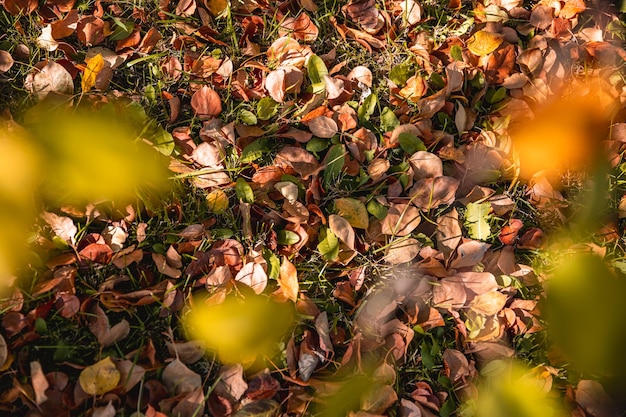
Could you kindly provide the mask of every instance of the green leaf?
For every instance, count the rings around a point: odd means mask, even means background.
[[[389,208],[380,203],[375,199],[372,199],[367,205],[367,211],[372,215],[378,219],[380,220],[384,219],[387,215],[388,209]]]
[[[277,233],[277,242],[282,245],[290,245],[295,244],[299,242],[300,238],[298,234],[292,231],[286,230],[278,230]]]
[[[427,149],[425,145],[421,139],[410,133],[406,132],[402,133],[398,136],[398,139],[400,146],[407,154],[411,155],[418,151],[426,151]]]
[[[363,104],[359,107],[358,112],[358,117],[361,122],[368,121],[370,117],[374,112],[376,108],[378,101],[376,94],[370,94],[363,102]]]
[[[267,120],[274,116],[277,112],[279,104],[270,97],[261,98],[257,104],[257,117],[262,120]]]
[[[486,221],[491,205],[487,202],[482,203],[468,203],[465,218],[465,226],[468,230],[469,236],[474,239],[483,240],[487,240],[491,234],[489,223]]]
[[[400,125],[400,123],[398,119],[392,110],[387,107],[385,107],[382,112],[381,117],[381,129],[384,133],[392,130],[396,127]]]
[[[211,237],[217,240],[222,239],[226,239],[230,238],[234,236],[234,232],[230,229],[226,228],[219,228],[215,229],[211,229]]]
[[[243,150],[240,159],[241,163],[245,163],[244,164],[252,162],[263,156],[264,153],[269,152],[269,148],[266,146],[266,142],[263,140],[257,140],[247,145]]]
[[[392,68],[389,74],[389,79],[397,85],[401,86],[405,85],[407,81],[414,73],[411,69],[410,63],[406,62],[398,65]]]
[[[329,261],[334,261],[338,257],[339,253],[339,241],[336,235],[326,226],[322,226],[320,229],[319,238],[319,242],[317,248],[325,260]]]
[[[328,75],[328,70],[322,59],[318,56],[314,54],[310,57],[307,65],[308,75],[310,79],[312,84],[323,83],[324,76]]]
[[[490,89],[486,91],[485,97],[486,101],[490,104],[494,104],[499,102],[503,100],[506,96],[506,92],[507,92],[506,88],[502,87],[498,88],[500,89]]]
[[[159,126],[156,131],[149,139],[153,144],[156,149],[162,154],[167,156],[171,155],[174,149],[175,145],[174,139],[171,134],[161,127]]]
[[[332,146],[329,150],[327,154],[325,159],[326,163],[326,167],[324,171],[324,183],[326,187],[334,181],[340,174],[342,169],[345,162],[345,150],[344,145],[340,144]]]
[[[244,109],[243,109],[239,111],[239,118],[241,122],[247,125],[256,125],[258,121],[256,116],[251,111]]]
[[[328,148],[330,142],[326,139],[315,137],[313,137],[306,145],[306,150],[313,153],[320,152]]]
[[[453,59],[457,61],[463,61],[462,50],[462,48],[458,45],[453,45],[450,50],[450,54]]]
[[[270,279],[278,279],[279,275],[280,265],[280,261],[278,257],[271,251],[265,247],[263,250],[263,256],[267,263],[267,274]]]
[[[243,178],[239,177],[236,182],[236,188],[235,186],[237,196],[240,200],[246,203],[250,203],[250,204],[254,202],[254,193],[251,187]]]

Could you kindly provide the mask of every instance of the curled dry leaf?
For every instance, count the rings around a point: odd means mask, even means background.
[[[34,70],[26,76],[25,83],[25,88],[37,97],[37,99],[42,100],[50,93],[68,94],[72,94],[74,90],[74,86],[72,77],[68,71],[61,65],[53,61],[44,61],[36,64]]]
[[[191,105],[195,113],[200,117],[212,117],[219,116],[222,111],[222,106],[220,96],[210,87],[206,85],[194,93],[191,100]]]
[[[47,51],[51,52],[56,50],[59,45],[53,37],[52,32],[52,26],[49,24],[42,28],[42,34],[37,38],[36,43],[39,47]]]
[[[355,81],[358,83],[362,84],[370,89],[372,86],[373,78],[372,73],[367,67],[363,66],[358,66],[353,68],[347,76],[348,80]]]
[[[234,280],[240,282],[248,286],[253,289],[256,294],[261,294],[265,289],[267,285],[267,274],[263,268],[262,265],[254,262],[247,262],[243,267],[237,274]]]
[[[56,236],[64,240],[69,244],[74,245],[75,243],[75,237],[78,230],[71,218],[63,216],[59,216],[54,213],[50,212],[43,212],[40,216],[52,229]]]
[[[2,50],[0,50],[0,73],[2,73],[6,72],[10,70],[14,63],[14,61],[11,55],[8,51]]]
[[[288,36],[290,35],[294,38],[307,43],[312,43],[318,38],[319,30],[311,20],[307,13],[301,13],[296,17],[287,17],[283,19],[279,33],[280,36]]]
[[[380,158],[376,158],[371,161],[368,167],[368,174],[374,182],[378,181],[383,178],[390,167],[390,163],[388,159]]]
[[[108,23],[101,19],[92,15],[84,16],[77,22],[76,33],[78,38],[83,44],[88,46],[100,44],[100,43],[104,42],[106,34],[111,31]]]

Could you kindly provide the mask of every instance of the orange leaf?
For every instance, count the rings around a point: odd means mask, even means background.
[[[221,113],[222,109],[221,101],[219,95],[210,87],[205,85],[192,96],[191,105],[197,115],[201,117],[206,116],[210,117],[217,116]]]
[[[487,30],[482,30],[475,33],[468,41],[468,49],[475,55],[479,56],[483,56],[488,54],[496,50],[500,45],[503,41],[502,35],[485,31]]]
[[[299,288],[297,276],[297,271],[294,265],[288,260],[286,256],[283,256],[283,261],[280,267],[278,281],[281,290],[283,294],[286,298],[295,302],[297,301],[298,291]]]

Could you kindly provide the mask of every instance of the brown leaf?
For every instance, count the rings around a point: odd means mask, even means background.
[[[10,70],[14,63],[14,61],[10,53],[4,50],[0,50],[0,73],[6,72]]]
[[[402,97],[406,99],[415,103],[419,101],[427,90],[428,88],[426,81],[418,75],[414,75],[408,79],[406,85],[397,93]]]
[[[319,30],[311,20],[307,13],[301,12],[296,18],[290,17],[284,18],[281,24],[281,29],[279,29],[279,36],[289,36],[307,43],[312,43],[318,38]]]
[[[99,44],[103,42],[110,31],[109,24],[103,20],[92,15],[83,16],[77,23],[76,32],[78,38],[82,44],[90,46]]]
[[[455,349],[446,349],[443,354],[443,358],[448,376],[454,385],[461,381],[463,381],[472,375],[467,357],[461,352]]]
[[[288,299],[294,302],[297,301],[299,286],[298,284],[297,271],[294,265],[288,260],[286,256],[283,256],[283,260],[280,267],[278,281],[281,290],[283,295]]]
[[[430,210],[444,204],[449,205],[453,203],[455,199],[456,192],[459,186],[459,181],[455,178],[444,176],[433,178],[426,178],[418,180],[409,191],[409,195],[413,204],[417,207],[424,210]]]
[[[23,15],[25,16],[30,14],[38,8],[39,2],[36,0],[5,0],[3,4],[4,7],[12,16]]]
[[[146,371],[143,367],[129,360],[121,360],[116,362],[116,366],[120,374],[120,381],[124,392],[128,392],[140,382],[144,378]]]
[[[223,158],[220,149],[215,143],[203,142],[197,146],[190,156],[196,162],[204,167],[222,168],[223,166],[221,162]]]
[[[30,368],[31,378],[33,389],[35,396],[35,401],[38,406],[48,399],[45,392],[49,388],[49,384],[43,372],[41,365],[38,361],[30,362]]]
[[[348,4],[342,7],[342,11],[346,16],[357,24],[361,26],[364,30],[370,34],[375,34],[384,26],[384,20],[378,9],[375,6],[375,0],[367,0],[365,1],[352,1]]]
[[[354,230],[348,221],[344,218],[338,215],[331,214],[328,219],[330,230],[350,249],[355,251],[355,234]]]
[[[405,236],[409,234],[420,224],[421,220],[420,211],[416,208],[407,204],[392,204],[387,213],[387,216],[381,221],[382,225],[381,232],[386,235]]]
[[[0,333],[0,368],[4,368],[5,363],[7,362],[8,356],[8,349],[6,341],[2,335]],[[3,319],[3,326],[6,330],[7,326],[4,325],[4,316]]]
[[[316,136],[320,138],[330,138],[334,136],[338,131],[338,127],[336,123],[332,118],[325,116],[320,116],[313,119],[308,122],[308,126],[311,132]]]
[[[145,35],[141,41],[137,48],[138,52],[146,54],[150,53],[156,45],[158,41],[162,39],[162,35],[159,32],[155,27],[151,27]]]
[[[241,364],[225,365],[221,367],[219,373],[220,380],[215,387],[215,393],[220,396],[229,399],[233,404],[240,400],[248,388],[248,385],[244,378],[244,370]]]
[[[197,116],[206,118],[210,117],[219,116],[222,111],[222,106],[220,96],[210,87],[206,85],[194,93],[191,100],[191,105]]]
[[[362,66],[358,66],[353,68],[347,76],[348,79],[364,85],[371,88],[373,80],[372,72],[366,67]]]
[[[321,168],[321,167],[316,158],[309,152],[301,148],[293,146],[286,146],[279,151],[275,159],[275,163],[279,166],[284,166],[286,165],[292,168],[306,180],[311,175],[318,172]]]
[[[470,302],[469,307],[470,309],[479,314],[486,316],[495,316],[505,305],[507,300],[507,296],[497,291],[491,291],[478,295]]]
[[[436,235],[437,249],[440,250],[447,259],[457,247],[462,239],[462,231],[456,208],[453,208],[451,211],[437,218],[437,224]]]
[[[93,243],[88,245],[79,252],[80,257],[95,263],[103,264],[103,265],[108,263],[112,260],[113,253],[112,249],[108,245],[99,243]]]
[[[399,264],[408,262],[414,259],[420,251],[422,244],[417,239],[411,238],[406,239],[399,239],[395,240],[389,244],[387,249],[385,252],[384,260],[391,264]]]
[[[52,38],[56,40],[64,38],[69,36],[73,34],[77,28],[77,24],[79,19],[78,10],[76,9],[71,9],[64,18],[51,23],[51,32]]]
[[[472,267],[481,262],[486,252],[490,246],[489,244],[482,242],[471,240],[460,245],[457,249],[457,255],[451,263],[449,267],[454,268]]]
[[[497,49],[503,41],[503,37],[501,34],[490,32],[486,30],[480,30],[473,35],[468,41],[467,43],[469,51],[473,53],[474,55],[483,56],[491,53]]]
[[[509,220],[509,224],[504,226],[501,230],[498,237],[501,242],[506,245],[512,245],[516,241],[518,233],[523,226],[523,222],[518,219],[513,218]]]
[[[195,340],[185,342],[166,342],[167,349],[170,354],[179,358],[184,364],[193,364],[202,358],[206,351],[205,343],[203,341]]]
[[[166,366],[163,372],[162,377],[163,383],[171,394],[176,395],[183,393],[188,393],[193,391],[202,385],[202,380],[199,374],[192,371],[178,359],[174,359],[171,363]]]
[[[538,4],[531,13],[530,18],[530,24],[535,27],[539,29],[547,29],[552,24],[553,18],[553,14],[554,10],[552,7],[542,4]]]
[[[180,0],[177,5],[174,11],[176,15],[186,17],[192,16],[195,13],[197,5],[195,0]]]
[[[170,277],[176,279],[181,277],[182,273],[179,269],[174,268],[168,264],[166,257],[163,255],[155,253],[152,253],[152,258],[158,272]]]
[[[107,347],[125,338],[130,332],[130,324],[124,319],[123,319],[113,327],[110,327],[108,317],[100,306],[96,305],[92,310],[92,312],[95,316],[91,318],[89,325],[89,329],[96,337],[96,338],[102,347]]]
[[[613,399],[608,395],[600,383],[590,380],[580,380],[577,386],[575,394],[575,401],[590,415],[594,417],[617,417],[618,415]]]
[[[416,179],[431,178],[439,177],[443,175],[443,164],[441,159],[436,155],[432,153],[424,151],[419,151],[410,156],[409,161],[414,172]]]

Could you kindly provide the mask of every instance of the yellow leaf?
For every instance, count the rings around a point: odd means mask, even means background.
[[[228,0],[209,0],[204,3],[213,17],[217,17],[223,13],[229,5],[229,4]]]
[[[407,82],[406,86],[401,89],[398,94],[408,100],[415,102],[422,98],[422,97],[427,90],[427,86],[425,81],[421,76],[416,75],[409,78]]]
[[[475,33],[468,41],[468,49],[475,55],[479,56],[483,56],[488,54],[496,50],[500,45],[503,41],[502,35],[482,30]]]
[[[349,222],[351,226],[355,228],[366,229],[369,227],[369,216],[364,203],[359,200],[351,198],[340,198],[335,201],[335,207],[338,214]]]
[[[114,389],[119,383],[121,376],[115,365],[109,357],[83,369],[79,376],[79,383],[84,392],[90,395],[102,395]]]
[[[95,85],[97,76],[104,66],[104,60],[101,54],[97,54],[91,58],[86,61],[86,67],[83,74],[82,79],[81,87],[83,92],[87,92],[92,89]]]
[[[297,301],[298,292],[299,286],[298,287],[297,271],[294,265],[283,255],[283,261],[280,267],[278,281],[281,290],[283,294],[286,298],[295,302]]]
[[[229,202],[228,198],[225,192],[221,189],[217,189],[210,192],[207,196],[207,204],[210,211],[215,214],[220,214],[224,212],[228,208]]]

